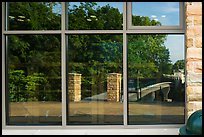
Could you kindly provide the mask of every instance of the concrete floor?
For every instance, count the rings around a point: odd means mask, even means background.
[[[36,130],[24,129],[26,130],[18,129],[3,129],[2,131],[2,135],[179,135],[179,128],[175,128],[161,129],[155,128],[157,129],[44,129]]]

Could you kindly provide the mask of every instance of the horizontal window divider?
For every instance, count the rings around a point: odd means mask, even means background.
[[[84,125],[80,126],[74,125],[67,125],[63,127],[64,126],[57,126],[53,125],[49,126],[26,126],[28,125],[20,126],[5,126],[6,129],[23,129],[21,128],[26,129],[137,129],[141,130],[142,129],[146,129],[151,128],[158,129],[163,128],[161,129],[168,128],[180,128],[180,127],[185,125],[183,124],[176,124],[164,125],[160,124],[162,125]]]
[[[132,26],[127,29],[128,30],[152,30],[156,31],[157,30],[184,30],[184,28],[179,26]]]
[[[160,29],[154,30],[153,29],[149,30],[150,29],[146,30],[142,30],[138,29],[139,30],[134,29],[136,30],[127,30],[126,33],[129,34],[143,34],[141,33],[147,34],[151,33],[158,34],[183,34],[186,32],[183,30],[164,30]]]
[[[19,30],[14,30],[10,31],[5,31],[2,33],[7,35],[12,34],[12,35],[15,34],[23,34],[21,35],[28,34],[60,34],[63,32],[60,30],[24,30],[26,31],[22,30],[23,31]]]
[[[123,31],[124,30],[66,30],[65,33],[68,34],[117,34],[121,33],[122,35]]]
[[[144,33],[148,34],[149,33],[162,33],[160,34],[167,33],[184,34],[185,32],[185,30],[172,29],[172,30],[155,29],[145,29],[147,30],[141,29],[136,29],[134,30],[125,30],[127,31],[121,30],[102,30],[104,31],[100,30],[84,30],[78,31],[80,30],[74,31],[65,31],[65,34],[120,34],[122,35],[124,33],[128,33],[126,34],[130,33],[137,34]],[[55,31],[4,31],[3,34],[8,35],[23,34],[21,35],[28,34],[60,34],[63,32],[61,31],[57,31],[53,30]]]
[[[182,30],[183,28],[179,26],[131,26],[127,29],[132,30],[139,30],[137,29],[141,30],[139,29],[144,30]]]

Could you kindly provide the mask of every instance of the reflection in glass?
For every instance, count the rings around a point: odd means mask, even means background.
[[[9,14],[8,19],[8,30],[57,30],[61,29],[61,23],[60,25],[61,19],[61,6],[60,2],[9,2],[8,13]]]
[[[179,2],[133,2],[132,5],[132,22],[133,26],[178,26],[179,24]]]
[[[123,16],[122,12],[123,8],[123,2],[69,2],[68,5],[68,23],[65,24],[68,25],[68,29],[73,30],[109,30],[107,29],[114,30],[120,30],[124,27],[122,27],[123,20]]]
[[[66,38],[68,38],[68,99],[68,115],[67,124],[74,125],[87,125],[96,124],[100,125],[111,124],[123,124],[123,114],[122,91],[122,35],[70,35]]]
[[[42,125],[44,124],[61,125],[61,62],[61,58],[60,35],[9,35],[8,38],[8,86],[9,110],[8,121],[7,121],[9,125],[35,125],[37,124]]]
[[[151,124],[179,124],[184,123],[184,107],[185,99],[184,101],[185,89],[185,78],[184,71],[185,73],[184,48],[184,35],[166,35],[156,34],[154,35],[128,35],[128,103],[128,124],[142,124],[146,125]]]

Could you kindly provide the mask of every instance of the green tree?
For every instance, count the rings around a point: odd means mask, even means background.
[[[179,69],[183,69],[184,71],[185,67],[185,61],[183,60],[179,60],[175,62],[173,66],[173,70],[176,72],[180,71],[179,70]]]
[[[19,70],[11,71],[10,69],[9,74],[9,98],[11,102],[27,101],[26,100],[26,91],[25,87],[26,83],[25,75],[23,70]]]
[[[68,71],[82,73],[83,75],[82,81],[86,89],[95,88],[94,85],[102,85],[100,87],[106,83],[106,74],[114,72],[118,73],[122,73],[122,35],[67,35],[68,43]],[[61,40],[60,35],[54,35],[50,36],[46,35],[11,35],[9,38],[9,44],[8,48],[9,52],[9,65],[10,69],[18,70],[22,70],[25,72],[25,76],[31,76],[35,73],[43,73],[47,81],[47,89],[54,90],[61,88],[61,82],[59,81],[61,74],[61,53],[60,42]],[[128,58],[129,66],[128,71],[132,77],[153,77],[157,75],[161,75],[163,73],[169,73],[171,66],[169,59],[169,52],[163,44],[166,39],[166,35],[128,35]],[[9,28],[13,30],[31,29],[35,30],[42,29],[60,29],[60,14],[54,12],[53,7],[58,3],[36,2],[12,2],[9,9],[10,15],[14,17],[9,20]],[[68,17],[68,21],[69,29],[97,29],[101,30],[114,29],[122,29],[123,16],[118,9],[108,5],[100,7],[94,2],[81,2],[79,6],[75,5],[71,7],[69,4]],[[151,20],[147,17],[133,16],[133,24],[148,25],[161,25],[159,21]],[[23,21],[19,21],[19,16],[24,16]],[[51,94],[54,99],[55,94]],[[33,85],[32,81],[30,84]]]
[[[43,96],[45,96],[44,92],[38,92],[38,89],[42,90],[46,90],[46,92],[50,94],[48,98],[51,100],[61,100],[61,96],[60,92],[58,92],[61,88],[61,78],[60,80],[61,72],[61,47],[60,43],[61,39],[60,35],[8,35],[8,57],[9,71],[14,70],[18,71],[22,70],[26,78],[31,81],[27,81],[27,87],[21,91],[27,90],[30,94],[29,93],[30,98],[36,96],[37,100],[42,100]],[[58,4],[57,2],[9,2],[9,29],[14,30],[37,30],[60,29],[61,23],[61,15],[54,11],[54,6]],[[46,84],[44,83],[46,87],[41,88],[42,84],[38,85],[37,81],[40,77],[42,79],[46,79]],[[24,94],[21,92],[22,96]],[[13,73],[17,75],[19,74]]]
[[[88,78],[83,82],[96,85],[97,80],[97,76],[102,76],[99,74],[106,74],[109,72],[117,72],[122,73],[122,45],[121,36],[113,36],[107,35],[107,37],[103,35],[69,35],[69,48],[68,52],[69,60],[69,71],[74,72],[82,73],[84,77],[93,76],[93,78]],[[171,73],[171,63],[169,57],[169,50],[163,45],[166,39],[166,35],[159,35],[156,34],[152,35],[128,35],[128,72],[132,78],[141,77],[141,78],[146,77],[162,77],[162,74],[167,73],[167,74]],[[108,5],[101,7],[97,7],[97,3],[82,3],[79,6],[75,5],[70,9],[69,14],[69,29],[122,29],[122,22],[123,16],[117,8],[113,8]],[[161,24],[159,21],[151,20],[147,17],[133,16],[133,25],[154,26],[160,26]],[[94,15],[97,19],[97,20],[92,19],[90,15]],[[113,46],[115,40],[116,42],[118,46]],[[106,77],[102,78],[104,82]],[[87,21],[87,19],[91,19],[91,21]],[[91,87],[87,85],[83,87]]]
[[[14,30],[31,30],[29,29],[36,30],[47,30],[52,29],[57,30],[55,29],[60,29],[60,14],[53,12],[53,6],[59,3],[55,2],[9,2],[9,13],[10,17],[9,24],[9,29]]]
[[[9,93],[10,101],[13,102],[31,101],[42,100],[40,96],[39,92],[45,92],[45,86],[47,82],[46,77],[45,79],[44,74],[40,73],[35,73],[32,75],[25,76],[25,74],[23,70],[10,70],[9,73]]]
[[[169,51],[164,45],[164,43],[166,39],[166,35],[163,35],[154,34],[150,35],[129,35],[128,38],[128,72],[130,77],[134,78],[138,77],[138,74],[140,78],[147,77],[161,77],[163,73],[167,74],[171,73],[171,63],[170,58]]]
[[[155,20],[150,20],[150,18],[146,16],[139,16],[133,15],[132,18],[132,22],[134,26],[161,26],[161,23]]]
[[[80,2],[80,4],[79,6],[75,5],[69,5],[68,16],[69,20],[68,18],[69,29],[79,30],[88,29],[86,30],[96,29],[100,30],[115,29],[122,29],[123,15],[121,14],[120,13],[118,9],[110,6],[111,5],[102,6],[101,8],[99,5],[98,7],[96,2]]]

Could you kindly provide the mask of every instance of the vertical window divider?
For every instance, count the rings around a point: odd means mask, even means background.
[[[126,29],[130,30],[129,29],[131,28],[132,24],[132,3],[130,2],[126,2],[126,8],[127,6],[126,10],[127,9],[126,13],[127,23],[126,21],[127,24]]]
[[[5,90],[6,92],[5,87],[5,67],[7,66],[3,65],[2,66],[2,128],[5,128],[6,122],[6,112],[5,103],[6,105],[5,101],[6,103],[5,96],[6,98],[5,92],[6,94]],[[1,46],[2,50],[2,64],[6,64],[5,59],[5,33],[4,35],[5,27],[5,2],[2,2],[2,48]]]
[[[180,29],[183,30],[185,26],[184,19],[184,15],[185,17],[184,12],[184,6],[185,8],[184,2],[180,2],[179,5],[179,9],[180,9],[179,13],[180,15],[179,20],[180,24],[178,25],[180,25]]]
[[[126,11],[127,13],[127,5],[125,1],[123,4],[123,119],[124,117],[123,121],[124,119],[123,123],[126,128],[127,124],[127,114],[128,116],[127,110],[128,112],[127,105],[128,107],[127,100],[127,32],[126,34],[127,26],[127,22],[126,18],[127,14]]]
[[[66,46],[65,25],[65,2],[61,2],[62,7],[61,18],[61,61],[62,65],[61,66],[61,72],[62,88],[62,127],[66,127],[66,120],[67,122],[66,117],[67,119],[66,114],[66,84],[67,86],[66,79]]]

